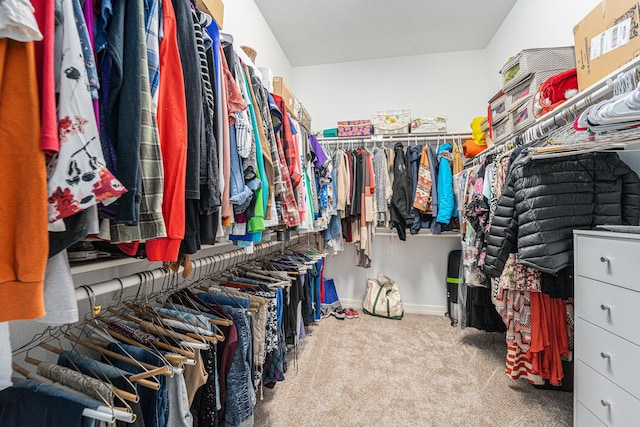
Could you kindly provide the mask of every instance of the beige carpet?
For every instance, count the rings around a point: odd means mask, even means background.
[[[504,374],[505,344],[503,334],[492,334],[471,329],[463,331],[452,327],[445,317],[421,315],[407,315],[400,321],[375,318],[361,313],[359,319],[338,320],[332,317],[322,320],[311,327],[297,356],[297,373],[291,350],[286,380],[277,384],[273,390],[264,389],[264,399],[256,404],[255,425],[260,427],[319,426],[524,426],[570,426],[572,422],[572,393],[535,388],[523,380],[513,381]]]

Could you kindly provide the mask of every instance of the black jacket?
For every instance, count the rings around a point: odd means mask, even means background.
[[[638,225],[640,221],[640,178],[614,153],[587,153],[567,158],[534,160],[525,156],[519,157],[511,167],[504,190],[499,200],[487,239],[487,251],[483,269],[486,274],[496,277],[500,276],[509,253],[517,252],[519,263],[547,273],[555,273],[572,263],[573,251],[573,229],[591,229],[597,225],[610,224]]]
[[[392,188],[393,192],[391,202],[389,207],[390,213],[391,227],[396,229],[400,240],[406,240],[406,227],[412,223],[413,218],[411,209],[413,204],[412,185],[408,168],[409,164],[402,143],[396,143],[394,147],[394,159],[393,170],[394,176]]]

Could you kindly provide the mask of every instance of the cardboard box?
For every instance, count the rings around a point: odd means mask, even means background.
[[[277,76],[273,78],[273,93],[277,94],[283,98],[287,110],[292,117],[297,120],[298,118],[297,114],[295,110],[296,103],[296,99],[293,93],[285,83],[283,78]]]
[[[196,0],[196,6],[199,10],[208,14],[213,17],[218,25],[219,29],[223,29],[224,9],[224,5],[222,0]]]
[[[640,5],[637,1],[625,0],[605,0],[598,5],[580,22],[573,28],[574,36],[576,63],[579,91],[583,90],[630,61],[640,54],[640,39],[639,35],[640,15]]]
[[[359,136],[369,136],[371,133],[371,124],[370,120],[354,120],[350,121],[342,121],[338,122],[338,137]]]

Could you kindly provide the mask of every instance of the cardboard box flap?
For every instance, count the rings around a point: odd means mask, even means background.
[[[199,10],[208,14],[213,17],[218,25],[219,29],[223,29],[224,9],[224,5],[222,0],[196,0],[196,6]]]
[[[273,92],[283,98],[287,110],[292,117],[297,120],[298,118],[296,110],[296,105],[297,101],[293,93],[289,88],[284,81],[283,77],[277,76],[273,78]]]

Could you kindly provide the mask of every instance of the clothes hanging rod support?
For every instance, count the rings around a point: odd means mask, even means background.
[[[199,269],[206,268],[213,265],[211,273],[217,273],[235,266],[244,262],[259,259],[298,244],[301,240],[303,235],[292,235],[290,241],[272,241],[255,244],[253,254],[248,254],[244,248],[239,248],[226,252],[192,260],[191,262],[194,272]],[[111,293],[124,291],[126,289],[139,286],[144,282],[153,284],[156,280],[163,279],[168,275],[173,273],[169,272],[162,268],[156,268],[127,276],[121,277],[90,285],[85,285],[75,289],[75,296],[77,301],[86,300],[91,294],[91,298]],[[187,283],[188,279],[182,283]],[[85,289],[89,287],[89,292]],[[191,277],[195,276],[193,272]]]
[[[526,143],[545,137],[551,131],[568,120],[568,116],[571,115],[573,119],[585,109],[591,105],[602,100],[612,92],[616,78],[634,69],[640,69],[640,55],[609,74],[568,100],[550,113],[539,118],[532,124],[526,128],[513,134],[514,135],[496,146],[501,146],[507,143],[517,143],[518,139],[522,139]]]
[[[431,141],[435,142],[439,141],[444,142],[450,139],[469,139],[473,137],[470,133],[451,133],[447,134],[412,134],[390,135],[377,135],[328,138],[318,137],[318,141],[322,143],[337,144],[341,144],[353,142],[376,143],[381,142],[385,143],[406,142],[418,142]]]

